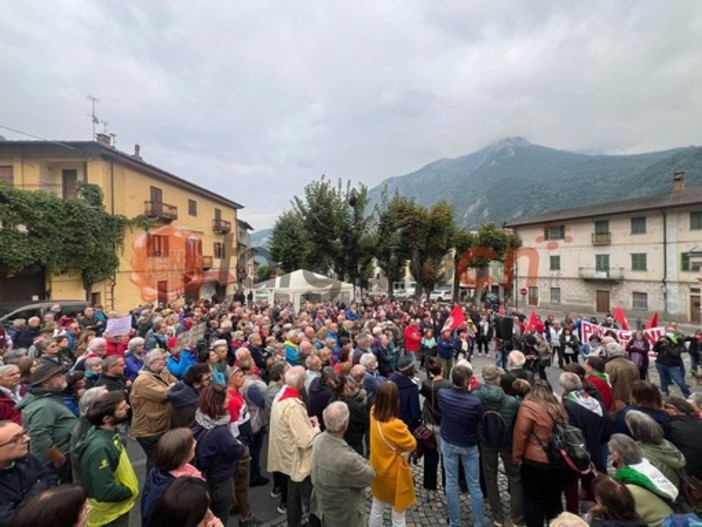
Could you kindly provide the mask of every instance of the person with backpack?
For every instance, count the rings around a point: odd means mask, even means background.
[[[666,334],[659,339],[654,345],[653,350],[656,354],[655,366],[660,378],[660,386],[664,397],[669,397],[669,385],[675,383],[680,389],[683,394],[684,398],[689,398],[691,391],[685,380],[685,375],[682,357],[682,353],[686,351],[683,338],[680,337],[674,329],[670,327],[666,329]]]
[[[593,464],[598,472],[606,473],[607,465],[607,443],[610,433],[608,416],[603,404],[584,390],[581,379],[577,374],[570,372],[565,372],[559,377],[559,382],[562,389],[562,403],[568,415],[568,422],[582,431],[587,449],[590,453]],[[594,501],[592,486],[595,475],[595,471],[589,470],[586,475],[572,471],[566,472],[565,483],[566,509],[573,514],[579,513],[578,504],[578,482],[582,479],[582,485],[585,492],[585,500]]]
[[[524,514],[526,527],[542,527],[545,520],[550,521],[555,518],[563,511],[561,497],[564,488],[563,475],[550,461],[545,447],[549,442],[558,422],[567,422],[568,417],[565,410],[555,397],[549,381],[539,379],[534,381],[532,388],[519,409],[514,429],[512,451],[513,463],[521,469],[522,486],[524,493]]]
[[[520,403],[518,399],[506,394],[500,386],[502,370],[494,365],[486,365],[482,371],[483,383],[473,392],[483,403],[485,410],[479,426],[479,437],[481,448],[481,463],[487,494],[495,525],[504,525],[501,494],[498,488],[498,456],[502,459],[509,486],[512,525],[524,525],[524,517],[523,493],[519,467],[513,464],[511,449],[513,429]]]

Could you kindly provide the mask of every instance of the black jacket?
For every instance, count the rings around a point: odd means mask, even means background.
[[[680,450],[687,460],[686,472],[702,481],[702,421],[691,415],[671,417],[670,436],[669,440]]]
[[[0,470],[0,527],[10,527],[12,517],[18,508],[35,495],[57,485],[58,479],[55,473],[33,456],[30,454],[25,457],[15,461],[14,467],[4,470]]]
[[[310,384],[306,402],[308,414],[310,417],[315,415],[318,419],[321,431],[325,429],[322,415],[324,410],[332,400],[334,394],[333,393],[330,388],[323,384],[321,377],[316,377]]]

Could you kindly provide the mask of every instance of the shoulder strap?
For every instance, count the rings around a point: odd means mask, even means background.
[[[397,450],[385,437],[382,431],[382,428],[380,424],[380,421],[376,420],[376,423],[379,434],[383,441],[393,452],[397,452]]]

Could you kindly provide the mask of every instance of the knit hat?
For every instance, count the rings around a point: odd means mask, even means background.
[[[398,371],[404,375],[408,376],[412,376],[415,372],[415,368],[413,359],[407,356],[403,356],[399,361],[398,366]]]

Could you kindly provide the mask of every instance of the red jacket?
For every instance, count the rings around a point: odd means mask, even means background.
[[[0,391],[0,421],[7,420],[12,421],[19,425],[22,425],[21,411],[17,410],[15,401],[2,391]],[[24,386],[20,386],[20,394],[23,398],[27,392],[27,388]]]
[[[420,327],[408,325],[404,331],[405,351],[410,352],[419,352],[420,348],[421,340],[421,334],[419,328]]]

